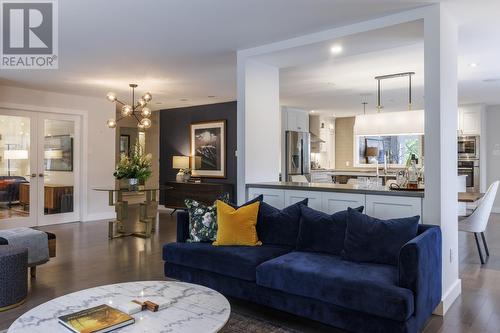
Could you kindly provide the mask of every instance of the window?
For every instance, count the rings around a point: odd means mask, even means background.
[[[405,166],[412,154],[415,154],[419,163],[423,152],[423,136],[419,135],[396,135],[392,136],[356,136],[356,166],[375,164],[377,163],[384,164],[384,157],[387,157],[387,164],[397,166]]]

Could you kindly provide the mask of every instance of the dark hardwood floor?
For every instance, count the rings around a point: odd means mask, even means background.
[[[161,255],[161,246],[166,242],[175,240],[175,214],[172,218],[168,213],[161,213],[156,234],[150,240],[132,237],[111,240],[107,240],[107,222],[74,223],[40,228],[57,234],[57,257],[38,268],[36,280],[31,280],[28,301],[20,307],[0,313],[0,330],[5,329],[20,315],[35,306],[53,298],[82,289],[101,285],[128,281],[164,279]],[[500,332],[500,215],[491,215],[487,236],[491,256],[486,264],[481,267],[473,236],[459,233],[459,243],[460,273],[462,280],[463,293],[444,317],[433,316],[425,329],[424,333],[445,332]],[[301,332],[341,332],[324,325],[246,302],[232,299],[231,303],[233,311],[275,322],[283,326]]]

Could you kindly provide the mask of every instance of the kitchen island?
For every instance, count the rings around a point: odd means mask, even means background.
[[[264,197],[264,201],[275,207],[281,209],[308,197],[308,207],[330,214],[346,209],[349,207],[353,208],[361,206],[365,207],[364,212],[371,216],[383,219],[406,217],[418,215],[423,216],[423,203],[424,191],[399,191],[391,190],[385,187],[369,188],[357,185],[345,184],[321,183],[275,182],[267,182],[265,183],[255,183],[246,185],[247,193],[247,199],[252,199],[262,194]]]

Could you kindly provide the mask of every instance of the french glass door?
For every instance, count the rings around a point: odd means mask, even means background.
[[[80,161],[80,124],[78,116],[55,114],[38,114],[38,129],[38,157],[37,161],[38,171],[38,201],[37,205],[38,215],[38,225],[44,225],[78,221],[80,216],[79,211],[80,193],[79,189]]]
[[[80,120],[78,116],[0,109],[0,229],[28,226],[46,225],[67,222],[78,221],[80,216],[79,208],[80,196]]]

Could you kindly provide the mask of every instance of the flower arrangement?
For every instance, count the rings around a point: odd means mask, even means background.
[[[140,181],[146,181],[150,177],[152,173],[151,166],[152,154],[145,154],[142,146],[141,146],[137,141],[129,155],[123,154],[122,153],[120,161],[117,165],[114,174],[115,178],[119,180],[124,179],[136,179]]]

